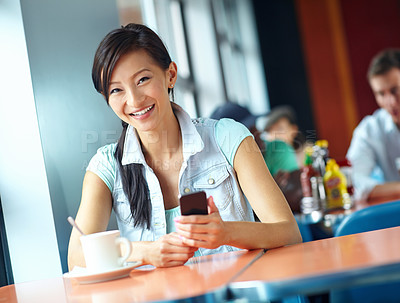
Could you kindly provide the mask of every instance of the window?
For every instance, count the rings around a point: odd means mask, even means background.
[[[175,101],[183,107],[193,117],[202,116],[206,117],[211,114],[215,107],[229,100],[248,107],[255,114],[266,112],[269,108],[265,78],[263,71],[251,1],[247,0],[224,0],[218,1],[206,0],[202,1],[194,0],[117,0],[122,25],[131,22],[142,22],[154,30],[160,35],[167,47],[172,58],[178,64],[178,81],[175,88]]]

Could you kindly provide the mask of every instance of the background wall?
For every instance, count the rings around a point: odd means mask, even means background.
[[[75,216],[80,200],[80,191],[86,166],[98,147],[116,140],[119,135],[120,123],[106,104],[103,98],[95,91],[91,82],[91,65],[96,47],[107,32],[119,26],[118,15],[115,2],[106,0],[66,1],[57,0],[17,1],[0,1],[0,24],[3,34],[19,19],[19,30],[2,39],[1,55],[2,71],[7,77],[0,82],[2,94],[0,117],[2,133],[0,140],[6,145],[1,150],[0,189],[15,281],[19,282],[58,275],[67,270],[67,248],[71,228],[66,219],[68,215]],[[7,2],[15,6],[12,17],[4,8]],[[20,70],[15,70],[21,63],[25,63]],[[11,17],[3,18],[2,12]],[[12,64],[5,64],[8,59]]]
[[[83,2],[78,0],[66,1],[42,0],[38,1],[22,1],[22,10],[36,106],[50,195],[52,204],[63,271],[67,271],[66,262],[67,246],[71,228],[66,219],[68,215],[75,217],[80,200],[80,190],[87,164],[99,146],[116,141],[119,136],[119,122],[100,94],[95,91],[91,79],[91,66],[97,45],[107,32],[119,26],[117,10],[115,2],[92,0]]]
[[[346,37],[347,45],[350,61],[350,68],[354,86],[358,115],[358,120],[370,113],[377,108],[376,103],[366,79],[366,72],[371,59],[376,54],[384,48],[391,47],[400,48],[400,36],[399,32],[400,26],[400,0],[394,0],[376,1],[372,0],[340,0],[339,3],[341,8],[343,24],[346,32]]]
[[[0,79],[1,100],[0,105],[0,141],[2,145],[0,149],[0,192],[4,216],[4,224],[0,228],[4,228],[7,234],[7,238],[14,278],[14,283],[60,275],[61,271],[52,210],[47,182],[33,93],[20,4],[18,1],[5,0],[0,2],[0,64],[1,68]]]

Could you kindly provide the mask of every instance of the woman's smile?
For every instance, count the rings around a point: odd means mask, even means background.
[[[155,105],[153,104],[139,111],[132,113],[128,114],[131,116],[135,118],[136,119],[144,119],[150,115],[151,114],[150,112],[154,109]]]

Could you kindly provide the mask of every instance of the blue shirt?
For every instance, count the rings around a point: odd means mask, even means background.
[[[400,176],[399,172],[400,166],[400,132],[389,113],[383,109],[378,109],[370,116],[365,117],[360,123],[354,131],[352,141],[346,156],[350,161],[352,165],[352,179],[355,192],[356,198],[361,199],[366,199],[374,187],[378,184],[394,181],[400,181]],[[378,171],[381,176],[380,180],[372,175]]]

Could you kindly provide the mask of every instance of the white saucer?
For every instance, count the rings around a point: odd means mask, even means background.
[[[92,273],[87,271],[86,268],[79,267],[75,267],[72,271],[64,274],[63,277],[75,280],[80,284],[87,284],[107,281],[122,278],[128,276],[132,270],[136,267],[140,266],[142,263],[138,261],[136,262],[128,262],[126,266],[103,272],[97,273]]]

